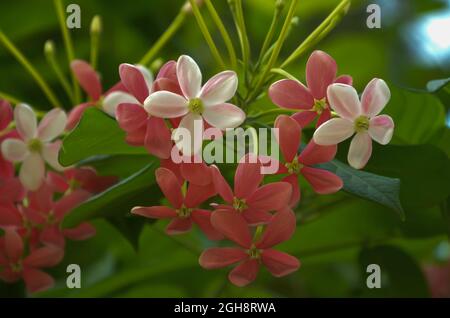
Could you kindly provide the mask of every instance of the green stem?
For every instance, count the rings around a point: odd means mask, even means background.
[[[242,7],[242,0],[228,0],[229,4],[235,23],[236,28],[238,33],[242,54],[243,67],[245,79],[247,79],[246,74],[249,68],[250,54],[250,46],[245,24]]]
[[[30,74],[44,93],[51,104],[55,107],[61,107],[61,104],[49,86],[40,74],[27,59],[14,45],[4,33],[0,29],[0,41],[4,46],[16,59]]]
[[[236,70],[237,68],[237,59],[235,50],[233,44],[229,35],[221,19],[213,5],[211,1],[209,0],[205,0],[205,3],[208,10],[212,18],[220,32],[227,48],[230,59],[232,69]]]
[[[158,39],[154,44],[139,61],[137,64],[148,65],[154,60],[156,56],[166,44],[175,34],[185,22],[187,15],[187,11],[182,8],[178,14],[166,30]]]
[[[284,5],[285,0],[278,0],[275,6],[275,8],[271,24],[268,32],[263,43],[257,65],[259,65],[270,46],[278,24],[280,19],[281,15]]]
[[[270,71],[271,73],[278,74],[288,79],[293,80],[299,82],[300,82],[297,78],[288,72],[280,68],[272,68]]]
[[[93,69],[97,68],[98,55],[99,49],[99,45],[102,26],[101,19],[101,17],[97,15],[92,19],[91,26],[90,35],[91,39],[90,52],[90,63]]]
[[[0,99],[6,100],[7,101],[14,105],[21,103],[21,100],[18,98],[6,93],[0,91]]]
[[[54,0],[54,4],[56,11],[65,46],[69,68],[71,63],[75,58],[74,50],[72,40],[69,32],[65,22],[65,15],[62,0]],[[80,103],[81,96],[80,95],[80,89],[77,80],[73,71],[71,71],[72,85],[73,93],[75,104]]]
[[[338,23],[348,10],[351,4],[351,0],[342,0],[324,21],[314,30],[280,66],[282,69],[300,57],[304,52],[308,50],[317,43],[331,31]]]
[[[292,114],[297,112],[300,110],[295,110],[279,108],[274,108],[276,109],[271,109],[264,112],[259,113],[252,116],[247,117],[248,120],[256,120],[263,117],[270,115],[277,114]]]
[[[210,50],[216,61],[220,66],[223,69],[225,69],[225,65],[223,60],[215,44],[203,18],[201,14],[197,4],[195,0],[189,0],[191,5],[192,11],[197,21],[199,27],[208,45]]]

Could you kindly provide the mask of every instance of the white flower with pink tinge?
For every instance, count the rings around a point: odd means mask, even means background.
[[[20,181],[28,190],[35,191],[40,187],[45,177],[45,162],[58,171],[64,168],[58,163],[58,153],[61,146],[61,140],[51,142],[64,131],[67,121],[66,113],[60,109],[54,109],[46,114],[38,125],[36,115],[29,105],[23,104],[18,104],[14,110],[14,118],[17,130],[22,139],[7,139],[2,143],[1,148],[4,158],[13,162],[22,162],[19,174]]]
[[[342,118],[334,118],[322,124],[315,132],[313,138],[316,143],[323,146],[337,144],[349,138],[354,135],[350,145],[348,156],[348,161],[351,166],[357,169],[361,169],[367,164],[372,152],[372,139],[383,145],[389,143],[392,137],[394,128],[394,123],[391,117],[387,115],[378,115],[386,105],[390,98],[390,91],[387,85],[383,80],[375,78],[366,86],[360,101],[356,90],[351,86],[343,84],[333,84],[328,87],[327,95],[331,108]]]
[[[176,142],[178,148],[186,155],[196,154],[201,150],[204,127],[203,120],[208,124],[219,129],[223,130],[240,126],[245,118],[245,113],[238,107],[226,102],[232,98],[236,92],[238,84],[238,79],[236,73],[232,71],[224,71],[214,76],[206,82],[202,88],[202,74],[196,62],[190,57],[186,55],[182,55],[178,60],[176,70],[178,79],[183,95],[179,95],[168,91],[160,91],[152,93],[145,101],[144,106],[148,113],[154,116],[162,118],[173,118],[182,117],[179,127],[184,129],[177,129],[174,131],[173,138]],[[184,130],[187,130],[190,134],[190,139],[185,138]],[[196,130],[194,134],[195,124],[199,126],[200,134]]]

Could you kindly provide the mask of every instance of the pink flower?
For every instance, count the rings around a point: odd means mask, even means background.
[[[219,194],[229,205],[216,205],[216,209],[227,210],[234,214],[241,214],[250,225],[255,225],[268,223],[273,216],[268,212],[280,210],[288,206],[292,191],[290,184],[285,182],[275,182],[260,186],[263,179],[261,172],[261,162],[251,155],[246,155],[241,160],[236,170],[234,181],[234,193],[216,166],[212,166],[212,171],[213,181],[216,189]]]
[[[387,115],[381,115],[377,116],[382,110],[390,99],[390,90],[383,80],[375,78],[366,86],[361,98],[361,103],[355,89],[349,85],[341,84],[334,84],[329,87],[327,95],[331,106],[341,118],[335,118],[330,120],[319,127],[315,132],[313,137],[315,142],[320,145],[330,145],[337,144],[347,139],[355,134],[351,142],[348,157],[349,164],[356,169],[360,169],[364,167],[370,158],[372,150],[372,139],[383,145],[389,143],[392,137],[394,128],[394,123],[391,117]]]
[[[28,105],[24,104],[18,104],[14,110],[14,117],[17,129],[21,139],[7,139],[3,141],[1,148],[3,155],[7,160],[15,162],[22,162],[19,174],[19,179],[27,190],[37,190],[43,182],[45,175],[45,161],[56,170],[63,170],[58,161],[58,153],[61,146],[61,140],[51,142],[63,132],[66,125],[67,118],[65,112],[59,109],[54,109],[46,114],[38,126],[36,115]]]
[[[202,87],[202,74],[196,62],[189,56],[183,55],[178,59],[176,72],[182,93],[182,95],[167,91],[160,91],[153,93],[145,100],[144,107],[149,114],[161,118],[172,118],[183,117],[178,127],[174,132],[174,139],[179,149],[186,155],[196,154],[201,150],[202,144],[204,127],[203,119],[211,126],[224,130],[227,128],[234,128],[242,124],[245,118],[245,114],[241,109],[236,106],[226,102],[234,96],[237,89],[238,81],[236,73],[232,71],[225,71],[218,74],[213,77]],[[189,136],[184,135],[188,132]]]
[[[290,255],[276,250],[272,248],[276,245],[289,239],[295,231],[296,223],[295,215],[288,208],[275,214],[265,229],[261,237],[254,242],[245,219],[241,215],[224,211],[216,211],[211,218],[212,225],[226,237],[241,247],[227,247],[211,248],[204,251],[199,258],[199,262],[201,266],[207,269],[213,269],[225,267],[240,262],[228,275],[229,280],[234,284],[241,287],[247,285],[256,279],[260,265],[264,265],[273,276],[278,277],[285,276],[297,270],[300,265],[299,261],[294,257]]]
[[[63,250],[52,246],[45,246],[31,251],[29,255],[24,258],[24,244],[22,239],[15,230],[9,228],[5,230],[5,236],[0,239],[0,279],[6,282],[14,282],[20,279],[24,280],[28,291],[32,293],[48,289],[54,284],[53,278],[41,270],[41,268],[52,267],[59,263],[63,257]]]
[[[336,192],[342,188],[343,184],[342,180],[336,175],[328,171],[322,169],[314,168],[314,165],[327,162],[333,159],[337,150],[337,145],[325,146],[320,146],[314,143],[314,141],[310,141],[304,150],[299,154],[297,153],[301,144],[301,137],[302,131],[300,126],[295,120],[288,116],[284,115],[279,115],[275,122],[275,128],[278,128],[277,140],[284,158],[284,165],[280,166],[278,173],[289,174],[282,181],[290,183],[293,189],[290,202],[290,206],[296,205],[299,201],[301,197],[298,177],[301,175],[310,183],[315,192],[322,194],[328,194]]]
[[[154,219],[172,219],[166,230],[169,235],[184,233],[190,231],[192,223],[196,223],[209,239],[213,240],[222,239],[221,235],[213,228],[210,222],[211,212],[198,207],[206,200],[216,194],[215,188],[210,185],[202,186],[190,183],[184,197],[182,193],[181,185],[173,172],[165,168],[159,168],[156,172],[156,180],[158,184],[165,196],[174,208],[163,206],[141,207],[136,207],[132,209],[131,213]]]
[[[327,87],[334,83],[352,84],[352,78],[347,75],[340,76],[336,78],[337,66],[333,58],[323,51],[314,51],[308,59],[306,67],[306,80],[308,87],[306,87],[300,82],[289,79],[280,80],[271,85],[269,89],[269,95],[273,103],[284,108],[299,110],[300,111],[292,116],[300,125],[302,128],[306,126],[318,116],[319,116],[316,127],[320,126],[324,122],[331,118],[331,112],[329,106],[329,102],[326,97]]]

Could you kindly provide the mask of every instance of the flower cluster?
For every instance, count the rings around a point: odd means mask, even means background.
[[[65,239],[82,240],[95,236],[95,229],[90,223],[83,223],[74,228],[63,229],[60,224],[70,211],[96,193],[101,192],[116,182],[116,178],[98,176],[94,169],[87,167],[72,167],[65,169],[58,163],[58,154],[61,144],[60,136],[66,127],[67,120],[65,112],[59,109],[55,109],[45,114],[38,126],[36,113],[27,105],[18,103],[13,110],[10,104],[0,100],[0,142],[1,146],[0,161],[0,228],[4,235],[0,237],[0,279],[6,282],[14,282],[23,278],[29,292],[35,292],[49,288],[53,283],[53,278],[41,269],[55,266],[62,260],[64,253]],[[19,164],[17,177],[15,163]]]

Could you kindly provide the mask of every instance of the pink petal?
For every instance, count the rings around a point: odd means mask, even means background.
[[[236,267],[230,272],[228,277],[231,282],[236,286],[243,287],[254,281],[256,279],[259,269],[259,262],[255,259],[250,259],[245,261]]]
[[[117,109],[120,104],[139,104],[139,102],[135,97],[128,93],[120,91],[116,91],[109,94],[104,98],[101,106],[106,113],[113,117],[117,117],[116,116]]]
[[[284,79],[276,82],[271,85],[269,89],[269,96],[273,103],[280,107],[291,109],[311,109],[314,104],[314,99],[311,93],[302,83],[292,80],[288,79]]]
[[[211,218],[211,222],[215,229],[229,239],[233,241],[239,245],[245,248],[249,248],[251,246],[252,240],[248,226],[244,218],[238,213],[233,211],[228,211],[218,210],[213,212]]]
[[[149,96],[149,92],[147,84],[143,75],[139,69],[135,66],[127,63],[122,63],[119,67],[119,72],[121,80],[124,85],[127,89],[140,103],[144,103],[145,99]]]
[[[278,129],[277,140],[286,163],[287,162],[291,162],[297,154],[298,149],[300,145],[302,132],[300,125],[296,121],[290,117],[285,115],[281,115],[276,118],[274,127]]]
[[[22,226],[22,217],[20,213],[17,209],[14,204],[7,204],[9,205],[4,205],[0,206],[0,227],[4,227],[9,226],[18,227]]]
[[[80,60],[75,60],[71,62],[71,68],[84,91],[90,96],[93,101],[97,101],[100,97],[102,93],[101,83],[98,75],[95,71],[87,62]]]
[[[28,197],[29,207],[37,211],[44,213],[50,212],[53,208],[53,189],[48,185],[45,182],[40,188],[33,192],[29,192]]]
[[[212,182],[211,169],[203,161],[198,163],[192,162],[182,162],[180,169],[181,175],[189,182],[199,185],[203,186],[208,185]]]
[[[213,183],[215,188],[218,193],[226,202],[231,203],[233,200],[233,196],[234,196],[230,186],[229,185],[220,172],[220,171],[217,167],[213,165],[211,170]]]
[[[288,176],[282,179],[283,180],[280,181],[289,183],[292,187],[292,192],[291,197],[289,201],[289,206],[292,207],[296,206],[299,201],[300,201],[301,195],[299,184],[298,175],[296,174],[292,174]]]
[[[26,268],[23,273],[23,278],[25,282],[27,290],[31,293],[33,293],[46,290],[50,288],[54,285],[54,281],[52,277],[44,272],[33,268]]]
[[[44,228],[40,234],[40,241],[46,245],[51,246],[57,247],[63,249],[65,245],[65,240],[63,235],[57,226],[46,226],[48,227]]]
[[[160,118],[153,117],[151,116],[147,122],[147,131],[145,139],[144,144],[146,148],[149,152],[157,157],[162,159],[166,159],[170,157],[171,152],[173,145],[171,138],[171,133],[169,129],[166,125],[164,120]]]
[[[45,141],[50,141],[62,134],[67,124],[67,116],[65,112],[61,109],[55,108],[46,114],[40,122],[38,128],[38,135],[40,140]]]
[[[185,181],[183,176],[181,175],[180,168],[181,165],[173,162],[171,159],[171,158],[167,159],[164,159],[160,160],[160,167],[168,169],[172,171],[176,176],[178,180],[179,184],[183,184],[184,180]]]
[[[241,212],[241,214],[249,226],[256,226],[265,224],[269,223],[272,217],[272,214],[264,210],[257,209],[250,207]],[[232,213],[240,213],[233,210]]]
[[[80,189],[75,191],[74,191],[58,200],[54,205],[53,210],[57,219],[62,220],[65,215],[85,201],[92,195],[86,191]]]
[[[384,145],[388,144],[392,138],[393,133],[394,129],[394,123],[391,117],[387,115],[382,115],[374,117],[370,121],[369,128],[368,132],[371,138],[381,144]]]
[[[5,160],[3,156],[1,150],[0,152],[0,186],[1,188],[2,181],[13,178],[15,174],[15,168],[13,164],[9,160]]]
[[[263,251],[261,258],[262,261],[272,275],[276,277],[280,277],[285,276],[294,272],[300,267],[300,263],[297,258],[285,253],[271,249],[268,249]]]
[[[313,121],[317,115],[318,114],[314,111],[309,111],[305,110],[294,114],[291,116],[294,120],[296,120],[299,125],[303,128],[305,127]]]
[[[309,167],[305,167],[300,170],[302,174],[305,178],[311,185],[316,193],[323,194],[327,194],[334,193],[340,190],[343,186],[342,179],[333,173],[322,169],[313,168]]]
[[[18,104],[14,109],[14,117],[17,130],[22,138],[26,141],[30,139],[35,138],[37,133],[37,120],[36,115],[30,106],[26,104]]]
[[[296,228],[296,218],[294,214],[290,208],[285,208],[276,213],[272,218],[271,222],[267,226],[261,238],[256,245],[259,249],[265,249],[270,248],[281,243],[290,239],[294,233]]]
[[[304,149],[299,156],[298,159],[301,164],[308,166],[312,166],[317,164],[324,163],[331,161],[335,157],[337,150],[337,145],[323,146],[317,145],[312,139]]]
[[[334,80],[334,83],[339,83],[344,84],[351,85],[353,84],[353,80],[351,76],[349,75],[342,75],[338,77]]]
[[[13,178],[3,179],[3,181],[0,177],[0,204],[6,203],[9,202],[9,203],[14,202],[18,202],[23,200],[25,195],[25,190],[20,181],[18,178]]]
[[[200,93],[200,97],[205,105],[206,107],[220,104],[224,103],[232,98],[235,94],[237,89],[238,83],[238,79],[237,74],[233,71],[224,71],[210,78],[202,88]]]
[[[202,186],[191,183],[188,188],[187,191],[184,203],[185,203],[186,207],[190,208],[194,208],[199,206],[207,200],[216,194],[216,190],[215,190],[214,186],[210,185],[210,184]]]
[[[248,198],[247,202],[248,206],[254,209],[265,211],[273,211],[278,210],[287,206],[291,197],[292,192],[292,188],[290,184],[285,182],[276,182],[264,185],[259,188]]]
[[[244,199],[252,195],[262,181],[264,176],[262,175],[261,170],[262,165],[258,159],[253,155],[248,154],[241,158],[240,162],[237,167],[235,174],[234,181],[234,186],[235,194],[237,198]]]
[[[185,97],[189,99],[198,97],[200,93],[202,80],[202,75],[200,70],[196,62],[190,57],[186,55],[179,56],[177,63],[177,75],[180,85],[182,91]]]
[[[210,240],[219,240],[223,239],[223,235],[214,228],[211,223],[211,215],[212,215],[211,211],[207,210],[195,209],[197,210],[192,211],[191,216],[192,221],[197,224],[202,231],[208,238]]]
[[[11,263],[16,263],[22,256],[24,248],[23,241],[22,239],[17,232],[13,229],[8,227],[4,229],[5,234],[4,235],[4,248],[6,256],[7,256]]]
[[[336,83],[329,86],[327,92],[327,96],[330,107],[337,112],[339,116],[346,119],[353,120],[361,114],[361,106],[357,92],[354,87],[344,84]]]
[[[228,128],[235,128],[241,125],[244,121],[246,117],[245,112],[237,106],[227,103],[226,103],[209,106],[206,106],[202,114],[203,117],[207,123],[214,127],[224,130]]]
[[[46,180],[48,184],[52,189],[53,191],[57,192],[62,193],[66,192],[69,188],[69,184],[67,179],[63,176],[57,173],[50,171],[47,174],[47,178]]]
[[[174,218],[169,224],[166,229],[166,233],[170,235],[173,235],[182,234],[190,231],[192,227],[192,222],[191,218]]]
[[[13,111],[11,106],[9,102],[5,100],[0,100],[0,131],[6,129],[13,119]]]
[[[246,259],[249,255],[243,250],[239,248],[222,247],[224,248],[210,248],[206,250],[200,255],[199,262],[202,267],[206,269],[215,269],[225,267]]]
[[[167,91],[158,91],[153,93],[145,100],[144,105],[145,110],[150,114],[157,117],[162,118],[174,118],[183,116],[188,113],[188,101],[184,97],[174,93]]]
[[[72,240],[85,240],[95,236],[96,232],[96,230],[94,226],[89,223],[85,222],[77,226],[77,227],[69,229],[64,229],[63,232],[64,236]]]
[[[162,191],[173,207],[178,208],[182,206],[183,202],[183,198],[181,192],[181,186],[178,181],[177,177],[175,175],[172,171],[165,168],[158,168],[155,173],[157,182]]]
[[[171,61],[166,62],[160,69],[157,75],[156,79],[160,79],[165,78],[171,80],[178,81],[177,74],[176,75],[177,69],[177,62],[173,60],[169,60]]]
[[[66,129],[70,131],[70,130],[74,129],[81,119],[84,112],[86,108],[93,106],[93,103],[89,102],[75,106],[72,110],[71,110],[68,116],[67,121]]]
[[[325,109],[324,109],[322,113],[320,115],[318,119],[316,124],[316,128],[323,124],[324,122],[328,121],[331,117],[331,112],[329,108]]]
[[[362,108],[363,113],[370,118],[374,116],[378,115],[388,102],[391,96],[389,88],[383,79],[373,78],[367,85],[362,94],[361,100]]]
[[[347,119],[341,118],[334,118],[329,120],[316,129],[313,136],[313,139],[316,144],[323,146],[328,146],[335,145],[351,137],[354,133],[354,126],[353,122]]]
[[[372,151],[372,142],[371,138],[369,134],[365,132],[361,133],[357,133],[353,138],[350,145],[348,156],[348,161],[351,166],[356,169],[361,169],[365,166],[369,159],[371,155]]]
[[[131,145],[134,146],[144,146],[145,140],[147,133],[147,119],[144,125],[136,128],[138,129],[131,131],[127,132],[126,137],[126,142]]]
[[[132,214],[140,215],[145,217],[159,219],[173,218],[177,217],[177,214],[175,210],[171,208],[164,206],[152,206],[150,207],[134,207],[131,211]]]
[[[152,90],[153,92],[162,91],[168,91],[182,96],[182,92],[178,82],[167,78],[161,78],[156,80],[153,84]]]
[[[333,83],[336,75],[337,69],[336,63],[333,58],[326,53],[322,51],[314,51],[309,58],[306,65],[306,78],[308,87],[315,99],[319,100],[326,97],[327,89],[329,85]]]
[[[23,261],[24,266],[37,267],[52,267],[58,264],[62,259],[64,255],[63,249],[57,247],[51,246],[46,246],[33,250]]]

